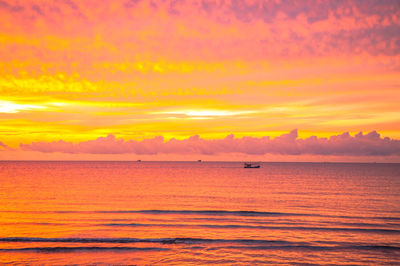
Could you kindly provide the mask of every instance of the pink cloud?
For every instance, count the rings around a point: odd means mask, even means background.
[[[235,138],[233,134],[227,136],[223,139],[203,139],[196,135],[183,140],[171,139],[166,141],[160,136],[150,139],[139,141],[130,140],[126,141],[111,134],[106,137],[100,137],[96,139],[77,143],[67,142],[62,140],[53,142],[34,142],[30,144],[20,144],[20,149],[28,151],[37,151],[47,153],[58,152],[76,154],[141,154],[145,155],[166,154],[201,154],[210,155],[228,153],[239,153],[251,155],[279,154],[282,155],[323,155],[346,156],[381,156],[400,155],[400,140],[391,139],[387,137],[383,138],[375,131],[365,134],[361,132],[352,137],[349,133],[332,136],[328,138],[319,138],[315,136],[304,139],[298,138],[297,129],[282,135],[273,139],[268,136],[260,137],[249,137]]]
[[[47,1],[30,1],[0,0],[0,30],[5,33],[27,36],[41,41],[6,44],[5,49],[10,51],[19,50],[19,53],[12,52],[4,53],[8,60],[25,59],[28,51],[33,55],[40,55],[42,60],[63,59],[65,55],[50,40],[60,40],[68,46],[70,59],[80,61],[84,55],[87,62],[116,59],[125,60],[130,51],[135,50],[137,54],[146,53],[167,57],[204,59],[206,55],[211,59],[239,58],[256,59],[263,58],[269,60],[273,57],[293,56],[304,57],[337,54],[362,54],[394,56],[399,54],[400,44],[400,31],[399,22],[400,10],[398,1],[319,1],[315,0],[299,1],[205,1],[201,0],[193,1],[141,1],[137,0],[115,1],[83,1],[69,0]],[[95,49],[91,45],[98,36],[104,42]],[[56,38],[43,38],[51,35]],[[232,32],[233,26],[237,35]],[[151,36],[143,40],[144,36]]]
[[[8,149],[8,146],[0,141],[0,148],[4,149]]]

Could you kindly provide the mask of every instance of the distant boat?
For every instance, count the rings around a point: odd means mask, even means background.
[[[260,163],[249,163],[245,162],[244,164],[244,168],[260,168]]]
[[[198,160],[197,162],[202,162],[202,160]]]
[[[138,161],[137,159],[137,162],[141,162],[140,158]]]

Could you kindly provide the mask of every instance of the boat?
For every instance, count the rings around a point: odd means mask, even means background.
[[[260,168],[260,163],[251,163],[245,162],[244,164],[244,168]]]

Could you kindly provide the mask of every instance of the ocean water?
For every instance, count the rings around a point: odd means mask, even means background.
[[[400,265],[400,164],[314,163],[262,163],[260,169],[244,169],[242,164],[237,162],[0,162],[0,264],[85,265],[89,264],[186,265],[217,264],[251,265],[260,264],[287,265],[305,264],[310,265]]]

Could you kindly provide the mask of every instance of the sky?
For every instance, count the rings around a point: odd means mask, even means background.
[[[124,0],[118,1],[72,0],[36,1],[0,0],[0,160],[58,159],[151,160],[180,160],[205,159],[209,160],[336,161],[367,161],[400,162],[400,0],[299,1],[269,0],[192,0]]]

